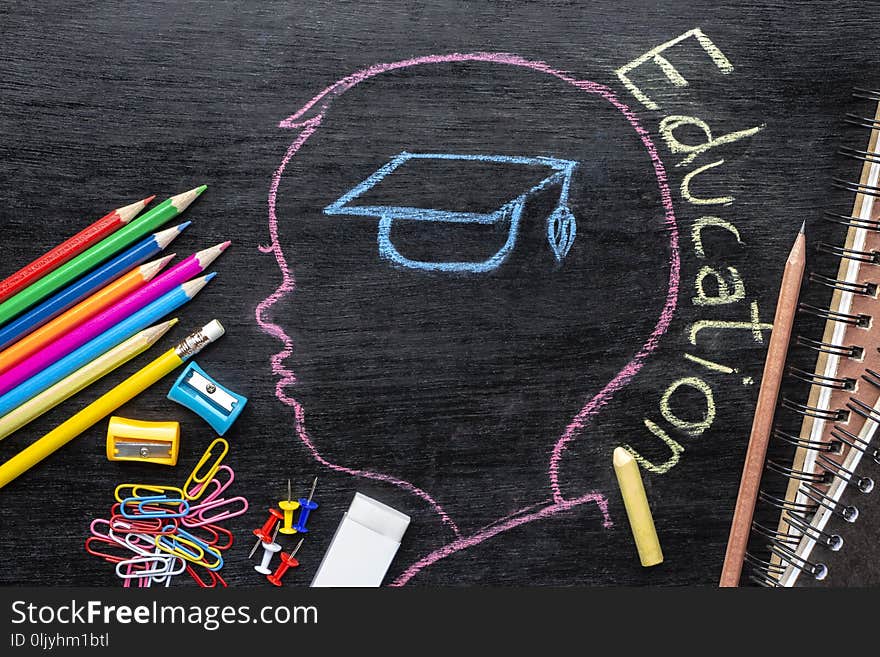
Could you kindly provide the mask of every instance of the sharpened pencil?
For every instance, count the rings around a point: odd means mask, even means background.
[[[83,277],[77,280],[18,317],[0,329],[0,349],[5,349],[80,302],[109,283],[163,251],[192,222],[184,222],[183,224],[152,234]]]
[[[0,395],[7,392],[102,333],[106,331],[181,284],[200,273],[229,246],[228,242],[196,253],[148,283],[139,287],[83,323],[57,337],[54,341],[27,357],[0,375]]]
[[[122,342],[187,303],[201,291],[207,283],[215,277],[217,273],[213,273],[194,279],[178,286],[158,299],[119,323],[0,397],[0,415],[4,415],[33,397],[114,346]]]
[[[132,270],[127,274],[115,280],[75,306],[14,344],[0,353],[0,375],[14,368],[27,359],[74,330],[120,300],[124,298],[154,278],[175,255],[170,254],[160,259],[142,265]]]
[[[0,301],[7,299],[49,273],[127,224],[142,211],[155,196],[150,197],[112,211],[86,228],[0,282]]]
[[[54,407],[85,389],[122,365],[147,350],[167,333],[179,321],[175,318],[144,330],[111,349],[29,400],[6,415],[0,418],[0,439],[7,437]]]
[[[68,283],[89,271],[135,241],[176,217],[194,201],[206,189],[205,185],[171,197],[119,230],[0,304],[0,325],[4,324]]]
[[[784,371],[787,352],[797,307],[805,265],[805,237],[803,224],[786,261],[752,427],[719,585],[721,587],[738,587],[741,575],[773,422],[777,400]]]
[[[217,320],[213,320],[135,373],[0,466],[0,489],[75,438],[83,432],[157,382],[178,367],[186,360],[223,335],[224,329]]]

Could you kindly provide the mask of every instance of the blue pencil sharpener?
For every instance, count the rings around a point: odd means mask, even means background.
[[[219,435],[224,435],[239,416],[247,402],[246,398],[223,387],[202,370],[195,362],[191,362],[174,383],[166,397],[188,408],[206,420]]]

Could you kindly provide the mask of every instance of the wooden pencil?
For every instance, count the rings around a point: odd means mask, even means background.
[[[741,575],[772,426],[798,300],[805,264],[805,237],[803,224],[786,262],[776,309],[748,446],[719,585],[723,587],[738,587]]]
[[[139,266],[113,281],[65,312],[0,352],[0,376],[4,373],[66,335],[152,280],[173,258],[174,253],[159,259]]]
[[[180,214],[205,190],[206,185],[196,188],[169,198],[128,224],[22,290],[0,304],[0,325],[4,324],[41,301],[48,296],[86,273]]]
[[[114,370],[148,349],[179,321],[175,318],[143,330],[122,343],[111,349],[0,418],[0,440],[6,437],[66,400],[99,380]]]
[[[0,301],[7,299],[111,234],[131,221],[155,196],[151,196],[142,200],[114,210],[62,243],[0,282]]]

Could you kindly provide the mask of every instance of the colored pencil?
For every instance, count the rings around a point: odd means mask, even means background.
[[[786,261],[754,417],[719,585],[723,587],[735,587],[739,584],[759,490],[789,343],[805,266],[805,237],[803,224]]]
[[[0,440],[8,436],[58,405],[99,380],[114,370],[148,349],[179,321],[175,318],[144,330],[111,349],[29,400],[6,415],[0,418]]]
[[[95,267],[132,243],[178,215],[200,195],[207,186],[199,187],[168,199],[119,230],[0,304],[0,325],[4,324],[57,290]]]
[[[0,396],[99,335],[179,285],[200,273],[229,246],[227,242],[194,254],[152,281],[136,289],[111,305],[105,304],[104,309],[83,323],[61,334],[54,340],[36,352],[28,356],[0,375]]]
[[[78,327],[150,281],[173,259],[174,253],[136,268],[110,283],[80,303],[28,335],[0,353],[0,374],[9,370],[71,332]]]
[[[218,321],[213,320],[125,380],[0,466],[0,489],[60,448],[173,371],[186,360],[223,335],[224,330]]]
[[[151,196],[143,200],[114,210],[75,235],[0,282],[0,301],[5,300],[52,271],[128,223],[143,210],[146,205],[155,197]]]
[[[0,349],[6,348],[75,305],[106,285],[165,249],[191,222],[186,222],[175,227],[152,234],[135,245],[60,291],[4,326],[0,330]],[[4,369],[0,364],[0,372]]]
[[[211,273],[206,276],[191,280],[177,287],[105,332],[40,372],[20,385],[0,397],[0,416],[4,415],[65,377],[106,351],[127,339],[191,300],[217,273]]]

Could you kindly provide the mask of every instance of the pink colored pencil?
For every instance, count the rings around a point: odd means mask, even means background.
[[[229,245],[228,241],[196,253],[187,258],[165,273],[127,296],[117,303],[22,361],[0,376],[0,395],[4,394],[44,369],[168,292],[206,269]]]

